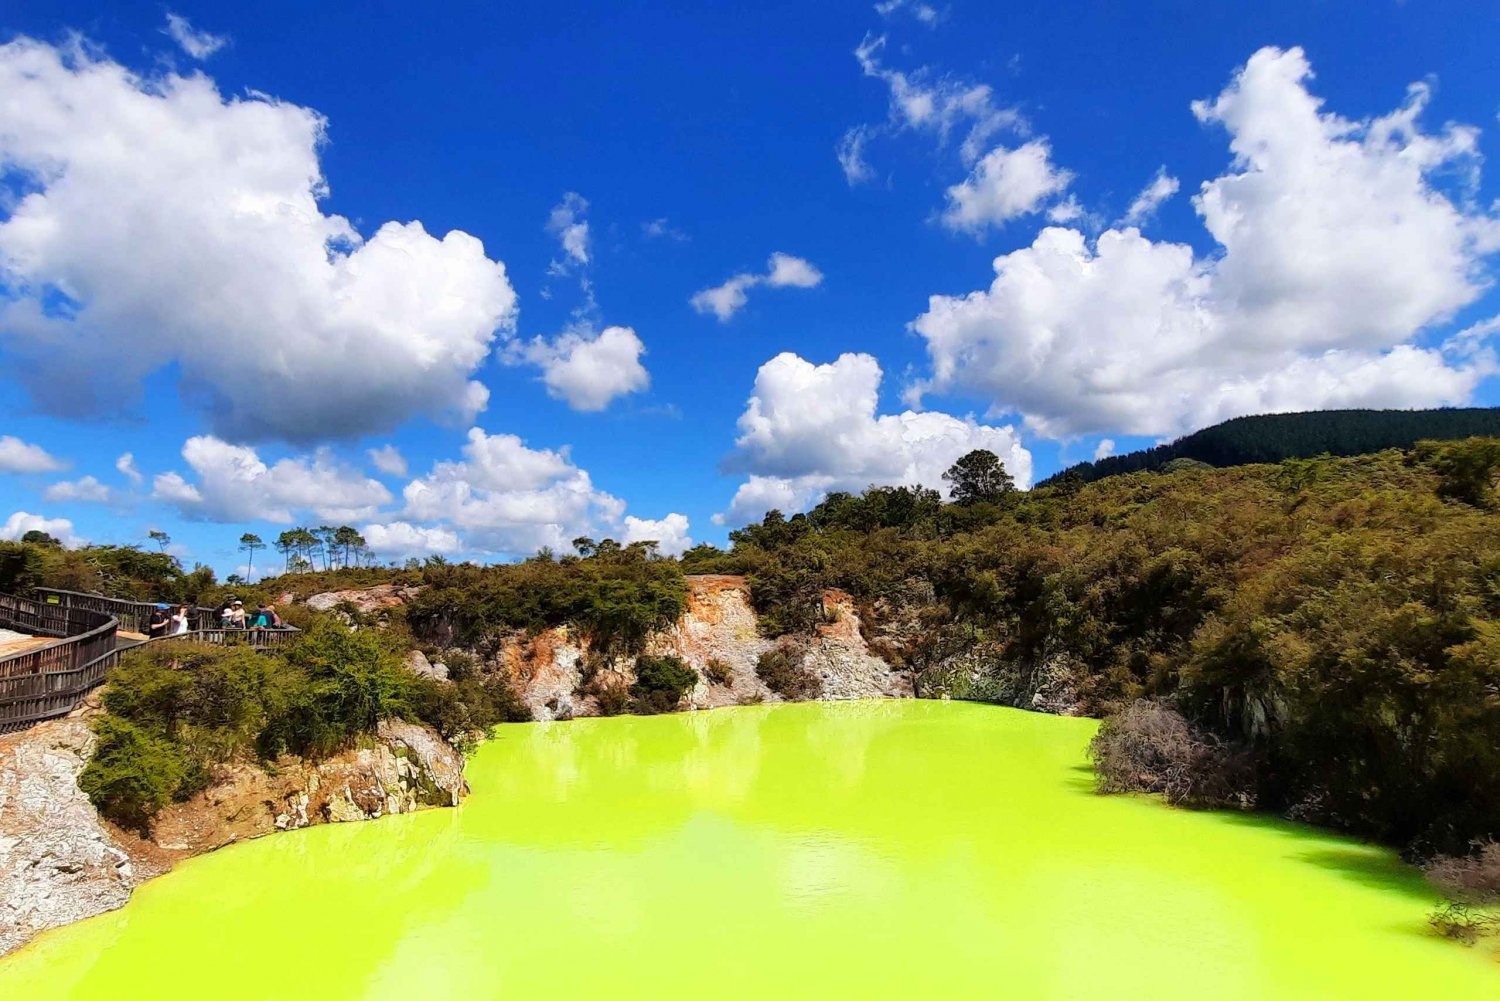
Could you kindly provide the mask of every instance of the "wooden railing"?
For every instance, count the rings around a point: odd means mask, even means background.
[[[122,654],[149,641],[122,641],[119,634],[123,626],[129,632],[142,632],[155,604],[52,589],[37,589],[37,601],[0,594],[0,627],[60,641],[0,659],[0,734],[72,712],[87,693],[100,684]],[[220,645],[244,645],[260,651],[286,646],[301,632],[293,627],[238,629],[220,629],[217,610],[200,607],[193,609],[192,630],[188,633],[156,638],[148,642],[205,642]]]
[[[157,603],[111,598],[99,595],[56,589],[38,588],[36,592],[38,601],[54,607],[85,609],[114,616],[120,621],[121,628],[129,632],[144,633],[151,614],[157,607]],[[219,614],[216,609],[198,606],[190,609],[190,628],[195,631],[213,629],[220,625]]]
[[[71,712],[86,693],[102,682],[106,670],[118,659],[117,634],[119,623],[115,617],[100,611],[56,605],[0,594],[0,626],[60,640],[43,647],[0,659],[0,733],[22,728],[36,722]]]

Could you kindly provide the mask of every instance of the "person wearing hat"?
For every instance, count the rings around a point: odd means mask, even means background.
[[[246,621],[246,613],[243,604],[240,600],[233,600],[228,619],[228,628],[237,629],[245,629],[247,624]]]
[[[147,638],[157,638],[166,635],[170,624],[170,617],[168,613],[168,606],[164,603],[158,603],[152,611],[147,624]]]

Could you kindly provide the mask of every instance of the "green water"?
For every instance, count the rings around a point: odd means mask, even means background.
[[[200,858],[141,888],[126,909],[51,933],[0,965],[0,999],[200,999],[780,997],[1273,999],[1500,998],[1500,961],[1433,938],[1424,930],[1431,894],[1386,852],[1267,818],[1175,811],[1148,800],[1093,796],[1082,753],[1095,724],[972,704],[892,701],[743,708],[691,714],[505,727],[469,764],[473,796],[462,808],[278,835]]]

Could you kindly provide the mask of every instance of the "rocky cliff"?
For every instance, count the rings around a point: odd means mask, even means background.
[[[824,620],[807,635],[770,641],[760,635],[745,578],[725,575],[688,576],[689,594],[686,611],[674,625],[647,638],[645,653],[677,656],[698,674],[698,682],[685,698],[684,708],[697,709],[780,699],[757,677],[756,664],[761,655],[774,647],[783,650],[820,683],[822,699],[848,699],[913,695],[910,679],[870,652],[852,599],[840,592],[829,592],[824,601]],[[583,636],[567,626],[502,636],[483,658],[483,670],[508,680],[539,720],[597,715],[608,705],[611,694],[623,692],[634,682],[633,657],[598,655]]]
[[[170,868],[176,861],[244,839],[315,824],[367,819],[434,806],[454,806],[466,792],[460,756],[431,729],[406,723],[382,722],[372,744],[313,763],[289,756],[278,761],[273,775],[251,764],[227,767],[209,789],[160,813],[149,841],[102,820],[76,782],[95,745],[88,718],[99,710],[91,705],[68,717],[0,738],[0,956],[18,947],[39,932],[122,906],[136,885]]]

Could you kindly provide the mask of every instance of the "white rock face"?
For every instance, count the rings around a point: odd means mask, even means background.
[[[447,665],[440,663],[433,664],[420,650],[410,650],[404,661],[406,667],[411,673],[441,681],[449,681],[449,675]]]
[[[19,733],[0,737],[0,956],[11,951],[41,931],[123,906],[135,885],[153,873],[139,874],[76,783],[96,741],[86,721],[75,716],[43,723]]]
[[[96,742],[88,723],[90,709],[0,738],[0,956],[16,948],[40,932],[123,906],[135,886],[167,869],[177,859],[266,834],[323,823],[361,820],[433,806],[455,806],[467,792],[461,756],[431,729],[410,723],[384,722],[377,727],[374,746],[353,749],[313,764],[289,757],[279,761],[275,775],[248,764],[226,768],[214,785],[183,803],[169,805],[155,820],[151,843],[105,825],[76,782]]]

